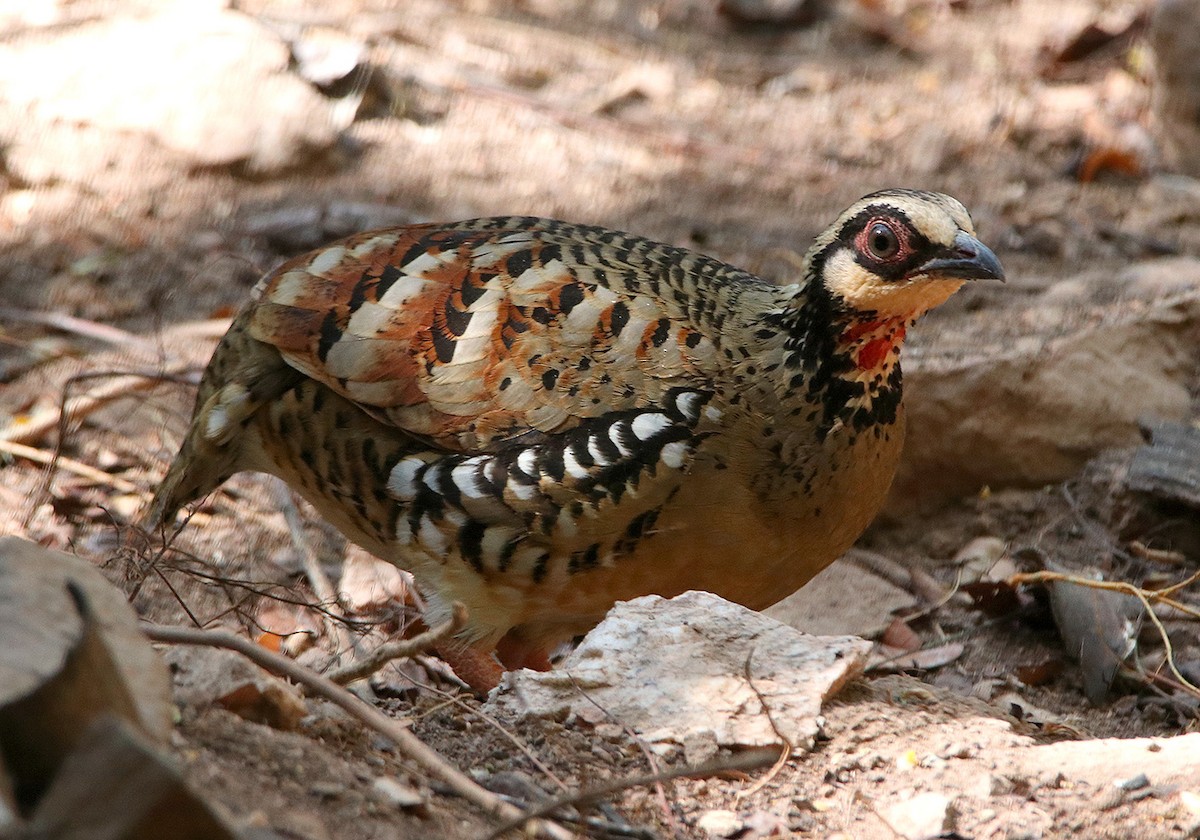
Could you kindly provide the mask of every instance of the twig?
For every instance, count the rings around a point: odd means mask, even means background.
[[[236,651],[276,675],[286,677],[338,706],[367,726],[391,740],[403,754],[443,782],[456,794],[480,808],[490,815],[516,825],[536,820],[532,827],[539,836],[553,840],[569,840],[573,835],[560,826],[540,819],[542,814],[524,812],[472,781],[434,750],[422,742],[403,725],[330,680],[291,660],[232,633],[143,623],[140,629],[154,642],[215,647]]]
[[[0,320],[39,324],[60,331],[122,347],[132,348],[152,353],[157,351],[156,344],[135,334],[113,326],[52,311],[31,310],[9,307],[0,307]]]
[[[461,630],[467,622],[467,611],[461,603],[455,602],[451,618],[439,626],[430,629],[410,639],[402,639],[384,643],[359,660],[329,672],[326,676],[334,683],[343,685],[369,676],[394,659],[409,658],[429,650],[438,643]]]
[[[497,840],[506,833],[520,827],[531,820],[548,817],[561,808],[585,805],[629,789],[685,777],[704,778],[732,771],[749,771],[767,766],[776,760],[772,752],[752,751],[723,760],[692,767],[675,768],[657,773],[646,774],[614,780],[608,783],[550,800],[530,810],[502,825],[487,836],[486,840]]]
[[[129,481],[68,457],[4,439],[0,436],[0,451],[11,455],[55,468],[59,468],[94,482],[111,487],[123,493],[134,494],[146,499],[151,494]]]
[[[423,690],[445,698],[444,702],[432,709],[422,713],[422,717],[448,705],[455,705],[466,713],[476,716],[488,724],[517,748],[532,764],[561,790],[566,791],[568,786],[543,762],[539,759],[529,746],[514,733],[507,729],[496,719],[479,708],[469,705],[451,693],[432,685],[417,682],[406,675],[409,682]]]
[[[576,691],[586,700],[605,715],[609,720],[622,728],[626,735],[639,749],[645,758],[651,773],[660,773],[660,768],[657,758],[642,738],[629,726],[623,721],[619,719],[592,697],[568,671],[567,675]],[[672,833],[677,836],[679,831],[675,814],[670,805],[662,781],[657,781],[654,786],[660,809],[672,828]]]
[[[355,647],[354,640],[342,621],[334,620],[333,611],[340,608],[336,592],[329,578],[321,567],[315,552],[307,541],[297,505],[291,490],[283,481],[277,479],[272,482],[274,495],[284,516],[293,546],[300,556],[305,574],[320,604],[326,607],[329,613],[322,616],[323,630],[336,642],[335,662],[344,651],[348,656]]]
[[[153,354],[156,370],[152,372],[128,371],[102,371],[79,374],[70,378],[63,386],[63,393],[58,407],[41,410],[29,417],[23,417],[0,429],[0,440],[32,445],[55,428],[61,428],[66,419],[78,420],[86,417],[116,399],[148,389],[163,381],[178,381],[186,372],[198,369],[196,365],[174,358],[160,359],[157,346],[143,341],[138,348]],[[212,319],[181,324],[162,334],[165,340],[184,340],[193,341],[219,338],[230,327],[231,319]],[[89,394],[68,401],[66,391],[71,383],[84,379],[114,376],[113,381]]]
[[[783,733],[777,724],[764,696],[755,684],[752,677],[751,664],[753,649],[752,647],[747,655],[744,665],[745,680],[757,698],[773,730],[782,743],[780,754],[768,772],[748,788],[737,792],[735,798],[739,800],[749,797],[760,790],[773,780],[783,769],[793,750],[794,746],[790,739]]]
[[[95,412],[114,400],[150,389],[163,380],[175,380],[180,375],[195,366],[181,363],[168,367],[163,373],[142,373],[114,372],[102,374],[114,377],[112,381],[84,396],[61,400],[58,406],[41,410],[31,416],[12,421],[5,427],[0,429],[0,440],[28,444],[34,443],[59,426],[67,418],[74,420],[82,419]]]

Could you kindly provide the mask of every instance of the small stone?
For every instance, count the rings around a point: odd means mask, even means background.
[[[345,793],[346,789],[345,785],[332,781],[319,781],[312,783],[309,787],[310,793],[319,797],[330,799],[338,797]]]
[[[968,745],[956,742],[948,745],[939,752],[939,756],[944,759],[958,758],[963,759],[969,758],[974,754],[974,750]]]
[[[415,810],[424,808],[426,804],[426,798],[420,791],[407,785],[392,777],[379,777],[374,780],[371,787],[371,791],[377,801],[384,805],[401,810]]]
[[[1135,776],[1126,779],[1115,781],[1114,786],[1123,791],[1137,791],[1149,786],[1150,782],[1145,773],[1140,773]]]
[[[952,798],[936,793],[924,793],[886,807],[881,812],[882,818],[896,834],[908,840],[916,840],[936,836],[953,828]]]
[[[682,740],[682,744],[686,761],[689,765],[698,766],[706,763],[715,757],[719,750],[716,734],[710,729],[699,729],[686,733]]]
[[[701,815],[696,824],[698,828],[711,836],[729,838],[740,832],[744,826],[744,822],[735,812],[727,810],[710,810]]]

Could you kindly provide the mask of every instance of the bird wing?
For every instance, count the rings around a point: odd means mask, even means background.
[[[249,320],[251,336],[277,348],[289,365],[347,398],[376,417],[450,452],[492,451],[511,439],[565,431],[606,413],[659,404],[672,387],[706,387],[718,349],[712,337],[712,303],[683,292],[696,275],[728,274],[736,284],[751,277],[704,256],[630,235],[543,219],[504,217],[448,225],[420,225],[361,234],[290,261],[261,281]]]

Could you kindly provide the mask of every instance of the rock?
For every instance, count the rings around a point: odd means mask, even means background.
[[[175,763],[126,723],[106,715],[93,724],[68,757],[33,814],[28,831],[28,837],[100,840],[156,840],[160,838],[204,838],[208,840],[238,840],[238,834],[215,810],[185,784]]]
[[[210,4],[167,4],[154,14],[114,16],[36,34],[5,44],[0,52],[0,113],[16,128],[6,151],[6,166],[20,178],[35,185],[59,179],[84,180],[113,156],[121,156],[122,136],[132,132],[184,155],[194,164],[204,166],[240,165],[257,175],[300,164],[310,152],[331,147],[348,118],[338,117],[327,99],[289,69],[290,50],[279,37],[251,17]]]
[[[1010,777],[1023,775],[1034,776],[1049,771],[1060,773],[1070,783],[1085,783],[1093,787],[1111,786],[1142,773],[1157,786],[1194,786],[1200,775],[1200,733],[1190,733],[1168,738],[1110,738],[1059,742],[993,753],[997,772]]]
[[[722,809],[708,810],[697,819],[696,827],[707,834],[714,837],[730,838],[738,834],[744,827],[744,822],[735,812]]]
[[[801,589],[764,611],[766,615],[804,632],[819,635],[854,635],[875,639],[884,631],[897,611],[915,606],[917,602],[912,594],[846,559],[840,559],[823,570]]]
[[[386,806],[401,810],[419,810],[424,809],[427,803],[426,797],[418,790],[402,783],[397,779],[390,777],[379,777],[374,780],[371,787],[371,792],[377,800]]]
[[[1074,476],[1092,456],[1106,449],[1134,446],[1141,442],[1139,420],[1147,416],[1182,420],[1190,411],[1189,387],[1200,367],[1195,348],[1200,340],[1200,261],[1190,260],[1191,292],[1162,300],[1136,303],[1101,326],[1083,326],[1048,336],[1052,321],[1070,321],[1061,306],[1032,307],[1020,318],[1029,322],[1028,335],[994,340],[981,349],[963,348],[955,355],[952,336],[942,331],[928,340],[938,343],[938,354],[923,354],[920,346],[906,362],[905,381],[908,430],[905,452],[886,508],[897,516],[977,492],[981,487],[1040,486]],[[987,336],[986,325],[960,323],[962,335]]]
[[[1200,175],[1200,8],[1194,0],[1159,0],[1150,27],[1150,40],[1155,56],[1154,112],[1161,131],[1174,160],[1182,170],[1194,176]]]
[[[799,751],[810,749],[820,728],[818,718],[823,702],[862,669],[871,644],[854,637],[811,637],[770,618],[707,593],[689,592],[670,600],[648,596],[617,604],[558,669],[543,674],[525,670],[508,673],[487,704],[508,714],[563,719],[573,713],[582,720],[597,706],[647,741],[697,745],[712,737],[719,746],[741,748],[779,745],[780,733]],[[771,716],[765,714],[760,696],[765,699]]]
[[[42,796],[58,768],[94,720],[104,716],[125,720],[155,742],[165,743],[171,731],[173,714],[167,668],[137,627],[137,619],[122,594],[87,561],[13,537],[0,538],[0,660],[0,753],[11,777],[17,802],[27,807]]]
[[[953,828],[953,820],[952,799],[942,794],[934,793],[923,793],[902,801],[886,806],[880,810],[880,816],[897,835],[908,840],[923,840],[939,836]]]
[[[167,657],[174,670],[176,699],[181,705],[201,708],[212,705],[220,706],[248,720],[283,730],[295,729],[308,712],[304,699],[296,688],[267,672],[234,651],[203,647],[177,647],[168,650]]]

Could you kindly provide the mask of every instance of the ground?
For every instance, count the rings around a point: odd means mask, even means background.
[[[1006,267],[1006,286],[969,289],[919,325],[912,338],[914,430],[903,490],[859,546],[950,589],[961,573],[953,558],[976,537],[998,537],[1013,571],[1041,569],[1047,561],[1155,588],[1186,577],[1200,558],[1196,511],[1129,492],[1122,483],[1138,440],[1136,424],[1097,425],[1047,457],[1017,448],[1008,469],[961,435],[1008,411],[1030,426],[1046,420],[1035,409],[1020,418],[1023,395],[980,386],[952,418],[921,408],[941,361],[984,368],[1007,352],[1068,345],[1083,328],[1103,336],[1146,322],[1158,390],[1086,345],[1105,370],[1111,416],[1198,419],[1200,187],[1174,166],[1157,113],[1143,3],[1094,0],[842,0],[810,26],[742,25],[707,0],[576,2],[466,0],[239,2],[231,14],[253,22],[246,59],[171,46],[149,72],[95,59],[78,45],[119,43],[121,20],[149,21],[143,34],[167,44],[203,43],[193,22],[137,0],[60,1],[0,10],[7,32],[0,78],[44,60],[77,73],[26,73],[8,81],[0,130],[0,429],[39,422],[61,399],[112,388],[118,397],[80,421],[11,439],[100,468],[117,483],[44,469],[20,453],[0,465],[0,528],[104,562],[144,616],[166,623],[256,611],[259,591],[297,583],[295,553],[266,483],[243,475],[208,503],[175,543],[192,556],[148,570],[116,552],[144,496],[162,474],[186,420],[195,376],[220,332],[196,322],[230,315],[262,272],[306,248],[368,226],[497,214],[540,214],[625,229],[707,252],[783,283],[810,239],[857,196],[892,185],[941,190],[960,198]],[[1189,837],[1199,817],[1170,785],[1115,800],[1101,775],[1089,787],[1046,766],[1016,765],[1019,739],[1168,738],[1196,730],[1196,696],[1121,678],[1103,704],[1090,704],[1044,605],[991,619],[956,597],[907,623],[926,647],[961,641],[965,652],[949,663],[890,677],[871,671],[827,706],[824,740],[746,797],[757,773],[628,790],[599,812],[665,836],[706,837],[705,813],[733,811],[725,836],[894,837],[880,813],[924,791],[950,795],[961,837]],[[296,837],[485,836],[484,817],[432,785],[427,809],[399,815],[363,793],[365,781],[387,773],[430,791],[415,769],[376,737],[320,708],[296,733],[282,733],[217,710],[185,709],[178,732],[190,779],[235,815]],[[522,799],[555,785],[463,696],[456,705],[426,691],[378,700],[477,780]],[[647,771],[649,753],[580,723],[498,721],[570,789]],[[1170,626],[1180,668],[1196,683],[1200,661],[1195,627],[1178,621]],[[342,551],[336,537],[312,521],[306,531],[328,560]],[[1075,60],[1089,26],[1118,35]],[[1144,673],[1163,648],[1147,622]],[[209,584],[177,568],[199,569],[246,585]],[[30,310],[82,319],[30,320]],[[196,92],[211,76],[216,105]],[[114,379],[130,370],[162,381]]]

